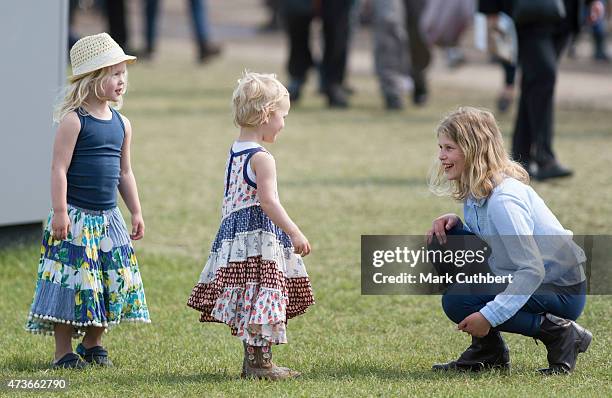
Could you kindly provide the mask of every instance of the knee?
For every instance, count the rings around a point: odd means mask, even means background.
[[[473,233],[468,230],[462,225],[454,225],[448,232],[447,230],[447,235],[457,236],[470,235],[474,235],[474,233]]]
[[[443,310],[449,319],[457,324],[463,320],[468,314],[465,314],[465,307],[463,297],[465,296],[458,295],[454,295],[446,294],[442,296],[442,306]]]
[[[579,318],[583,311],[586,304],[586,295],[575,295],[574,299],[572,304],[568,310],[568,314],[567,318],[575,321]]]

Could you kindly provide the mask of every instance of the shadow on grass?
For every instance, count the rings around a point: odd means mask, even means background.
[[[300,379],[305,381],[334,380],[342,381],[372,378],[389,381],[397,381],[420,380],[425,381],[478,379],[488,377],[492,375],[503,377],[510,374],[497,371],[491,371],[478,373],[460,372],[436,372],[426,369],[417,369],[383,368],[372,365],[367,365],[355,363],[347,363],[340,365],[328,366],[324,364],[303,373]],[[118,379],[113,376],[113,381],[119,384],[131,384],[135,382],[149,383],[153,382],[164,385],[190,384],[201,383],[221,383],[234,382],[242,380],[237,371],[229,371],[223,368],[217,372],[211,369],[195,374],[160,373],[139,376],[133,375]]]
[[[323,364],[303,375],[304,379],[330,379],[345,380],[358,379],[366,377],[374,377],[380,379],[391,381],[408,380],[434,380],[477,379],[493,375],[504,377],[511,373],[495,370],[480,372],[438,372],[428,369],[416,368],[412,369],[390,368],[358,363],[346,363],[340,365],[336,364],[328,366]]]
[[[374,364],[348,363],[330,364],[321,363],[315,368],[304,372],[300,379],[305,381],[330,380],[344,381],[371,378],[389,381],[415,381],[458,380],[487,378],[492,375],[500,377],[507,377],[511,373],[498,371],[488,371],[479,373],[461,372],[437,372],[420,368],[408,369],[381,367]],[[162,373],[156,372],[140,374],[116,372],[121,366],[115,368],[100,370],[100,374],[94,369],[85,370],[88,374],[92,371],[103,378],[112,375],[113,383],[117,385],[154,384],[170,386],[187,384],[236,382],[241,380],[237,370],[219,369],[205,369],[201,372],[195,373],[180,373],[176,372]],[[50,370],[50,363],[30,358],[14,357],[3,364],[4,370],[22,372],[36,372]],[[74,386],[78,386],[82,374],[86,377],[82,371],[75,371],[67,370],[62,372],[74,373],[75,378],[72,382]]]
[[[31,358],[24,358],[15,356],[4,361],[1,366],[3,371],[30,373],[46,372],[72,374],[75,378],[73,382],[76,386],[79,382],[80,376],[85,377],[92,372],[103,377],[107,375],[112,375],[113,383],[124,385],[131,385],[135,383],[153,383],[167,385],[198,383],[217,383],[240,380],[238,372],[225,369],[206,369],[199,373],[195,374],[163,373],[153,373],[135,374],[131,371],[125,372],[116,372],[122,368],[119,363],[114,367],[106,369],[95,367],[89,367],[83,370],[63,369],[55,369],[51,368],[51,361]]]
[[[47,370],[51,370],[51,360],[36,358],[24,357],[18,356],[14,356],[11,358],[7,358],[2,364],[2,369],[4,370],[20,372],[35,372]]]

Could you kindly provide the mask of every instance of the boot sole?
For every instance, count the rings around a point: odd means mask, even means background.
[[[294,379],[300,378],[301,377],[301,373],[297,373],[299,374],[292,375],[285,377],[274,377],[268,376],[248,375],[242,374],[241,373],[240,378],[245,379],[257,380],[278,381]]]
[[[475,365],[451,366],[432,366],[432,371],[441,372],[471,372],[476,373],[485,371],[496,370],[507,372],[511,371],[511,365],[509,361],[508,363],[494,364],[482,364],[482,366]]]

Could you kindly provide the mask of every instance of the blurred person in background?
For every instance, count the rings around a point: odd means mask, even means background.
[[[514,2],[510,0],[479,0],[479,11],[496,18],[497,13],[502,12],[515,18],[518,40],[519,66],[522,72],[520,99],[512,146],[513,159],[520,162],[536,180],[544,180],[572,175],[573,171],[561,165],[557,160],[552,147],[554,131],[554,90],[556,82],[558,64],[561,53],[569,41],[570,37],[578,31],[580,24],[580,2],[576,0],[564,0],[565,15],[556,22],[539,21],[528,23],[519,23],[514,13]],[[595,20],[603,15],[603,4],[598,0],[590,0],[589,20]]]
[[[128,17],[124,0],[103,0],[103,6],[106,14],[108,27],[108,32],[112,38],[116,41],[119,46],[123,48],[128,52],[133,52],[129,45],[129,31],[127,21]]]
[[[497,110],[501,113],[507,112],[514,101],[515,93],[515,83],[517,59],[517,37],[515,27],[511,17],[503,13],[488,15],[486,24],[487,40],[487,47],[493,62],[499,63],[503,72],[503,85],[497,99]]]
[[[286,22],[286,31],[288,36],[289,54],[287,65],[290,81],[288,88],[291,101],[297,102],[301,96],[303,86],[306,81],[309,69],[317,64],[314,59],[310,47],[310,32],[311,24],[316,15],[321,17],[323,28],[323,54],[320,66],[321,79],[323,83],[322,90],[327,98],[329,107],[336,108],[348,108],[348,94],[343,86],[347,64],[349,33],[350,33],[349,18],[351,8],[354,4],[354,0],[282,0],[283,16]]]
[[[609,62],[610,60],[609,56],[607,52],[606,43],[607,30],[605,13],[601,13],[603,14],[593,21],[591,29],[593,41],[594,48],[593,49],[593,57],[596,61],[600,61]],[[610,9],[608,0],[603,0],[608,17],[609,15],[609,9]]]
[[[410,73],[413,83],[412,101],[415,105],[420,106],[424,105],[427,101],[428,91],[426,77],[426,70],[431,61],[431,52],[429,44],[426,41],[422,32],[420,23],[427,2],[424,0],[404,0],[404,6],[406,30],[408,34],[408,48],[410,67]]]
[[[425,0],[373,0],[371,5],[373,10],[374,58],[376,71],[387,110],[401,110],[404,106],[404,95],[412,85],[413,91],[412,100],[415,105],[424,105],[427,99],[427,85],[425,71],[431,60],[431,52],[423,37],[420,28],[420,19],[425,7]]]
[[[371,4],[373,15],[374,61],[376,73],[387,110],[400,110],[404,108],[404,96],[413,83],[410,75],[407,33],[404,18],[404,6],[402,0],[373,0]]]
[[[444,48],[449,68],[457,67],[464,62],[464,56],[459,44],[461,36],[473,18],[474,10],[474,0],[373,0],[374,20],[375,64],[385,102],[385,107],[389,110],[402,110],[404,105],[402,91],[407,90],[410,86],[404,76],[407,70],[412,83],[412,102],[419,107],[426,103],[428,94],[426,71],[431,62],[431,50],[435,45]]]
[[[503,71],[504,81],[502,89],[498,96],[496,105],[499,112],[506,113],[510,108],[514,101],[515,93],[516,64],[513,63],[506,60],[501,60],[499,61]]]
[[[221,53],[221,46],[211,41],[210,38],[208,14],[208,6],[206,0],[188,0],[194,37],[197,50],[197,61],[202,64]],[[145,49],[142,55],[143,58],[149,59],[154,55],[156,48],[158,19],[159,15],[160,0],[145,0],[144,12],[145,14]]]
[[[258,33],[271,33],[279,31],[283,25],[281,7],[281,0],[264,0],[263,2],[268,14],[268,20],[258,28]]]

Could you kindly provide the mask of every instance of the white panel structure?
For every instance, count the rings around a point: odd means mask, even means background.
[[[52,110],[66,77],[68,21],[68,0],[1,0],[0,5],[0,73],[2,80],[2,93],[0,97],[0,226],[38,223],[44,220],[51,206],[50,191],[50,167],[55,127],[52,122]]]

